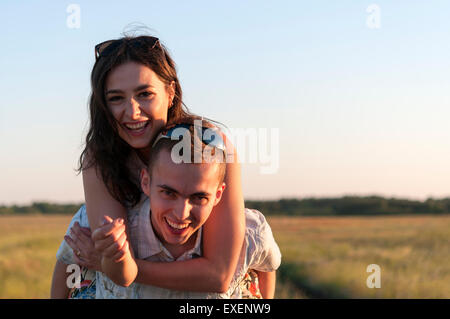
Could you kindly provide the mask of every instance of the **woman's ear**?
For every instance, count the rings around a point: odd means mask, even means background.
[[[144,167],[141,171],[140,177],[141,179],[141,187],[143,192],[148,196],[150,196],[150,177],[147,169],[145,168]]]
[[[218,190],[217,188],[215,199],[214,206],[216,206],[220,201],[224,191],[226,187],[226,184],[224,183],[221,184],[223,185],[219,185]]]
[[[173,105],[173,101],[175,97],[175,87],[176,89],[175,81],[172,81],[168,87],[169,101],[169,107],[170,109]]]

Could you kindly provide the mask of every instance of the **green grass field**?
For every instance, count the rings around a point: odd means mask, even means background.
[[[277,297],[290,298],[289,292],[305,297],[314,298],[450,298],[450,216],[414,216],[410,217],[341,217],[293,218],[285,217],[268,219],[283,255],[282,264],[279,270],[279,278],[289,284],[289,289],[285,289],[284,285],[280,285]],[[381,269],[381,288],[368,288],[366,284],[367,277],[372,274],[365,271],[369,264],[378,264]]]
[[[278,272],[278,280],[276,298],[450,298],[450,216],[415,216],[413,217],[318,217],[314,218],[300,217],[272,217],[268,218],[283,256],[282,264]],[[70,220],[71,216],[0,216],[0,298],[48,298],[56,251]],[[381,268],[381,289],[366,287],[366,279],[371,274],[366,272],[366,267],[370,264],[378,264]]]

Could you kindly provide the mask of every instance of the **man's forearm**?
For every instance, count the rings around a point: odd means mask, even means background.
[[[262,296],[265,299],[274,299],[276,280],[276,271],[271,272],[267,272],[255,271],[258,275],[259,288]]]
[[[68,274],[66,273],[66,269],[67,265],[62,262],[58,260],[55,265],[52,281],[50,297],[53,299],[67,299],[69,295],[70,290],[67,286],[67,278]]]

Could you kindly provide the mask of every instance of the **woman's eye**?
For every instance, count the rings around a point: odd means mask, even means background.
[[[142,92],[138,95],[141,97],[145,97],[143,98],[149,97],[153,95],[153,93],[148,91],[144,91],[146,92]]]
[[[113,96],[108,98],[108,102],[115,102],[119,101],[122,97],[118,96]]]

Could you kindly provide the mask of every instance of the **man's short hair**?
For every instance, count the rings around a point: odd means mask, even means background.
[[[219,172],[218,177],[219,185],[223,183],[226,171],[226,151],[220,147],[213,147],[214,144],[205,139],[203,135],[205,129],[209,129],[210,133],[214,135],[213,140],[218,139],[224,141],[217,127],[209,122],[194,116],[182,119],[163,128],[152,143],[152,148],[150,152],[150,157],[148,163],[148,170],[150,177],[153,168],[162,150],[166,150],[170,152],[173,159],[173,149],[175,145],[182,143],[181,147],[177,155],[181,159],[178,163],[217,163],[219,166]],[[176,136],[160,138],[172,128],[179,128],[185,130],[182,137]],[[189,147],[190,157],[184,156],[183,152],[186,151],[183,145]],[[202,129],[201,133],[197,131],[199,127]],[[190,140],[186,141],[187,136]]]

